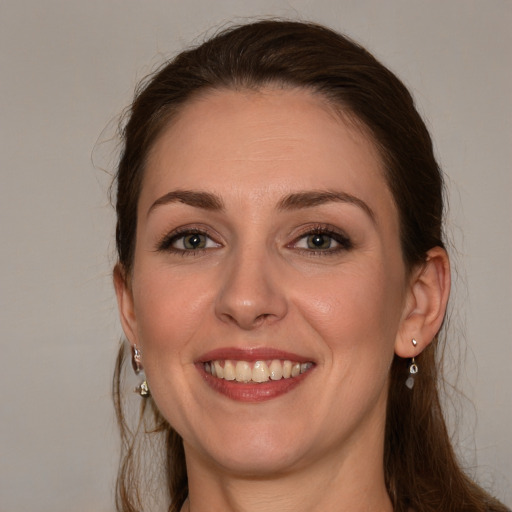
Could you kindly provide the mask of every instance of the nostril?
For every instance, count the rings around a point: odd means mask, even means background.
[[[224,319],[239,326],[240,327],[246,329],[250,329],[258,327],[264,323],[274,315],[267,313],[257,315],[253,315],[248,312],[245,314],[232,314],[226,313],[222,315]]]
[[[258,325],[265,322],[266,319],[272,316],[271,314],[265,313],[266,314],[261,314],[255,318],[254,323],[256,325]]]

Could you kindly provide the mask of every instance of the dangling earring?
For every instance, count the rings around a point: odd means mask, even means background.
[[[135,388],[135,392],[139,394],[141,397],[146,398],[150,396],[150,392],[148,384],[146,380],[143,380],[140,385]]]
[[[415,358],[413,357],[409,365],[409,376],[406,381],[405,383],[408,388],[411,389],[414,387],[415,381],[415,376],[418,372],[418,367],[415,361]]]
[[[135,373],[137,375],[143,370],[142,363],[141,351],[134,345],[132,347],[132,366]],[[148,384],[145,378],[135,389],[134,392],[138,393],[142,397],[146,398],[150,396],[150,392]]]
[[[132,348],[132,366],[135,373],[137,375],[142,371],[141,354],[140,350],[135,346],[137,345],[133,345]]]

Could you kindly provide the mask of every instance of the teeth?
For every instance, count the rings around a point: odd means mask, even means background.
[[[275,360],[273,360],[270,365],[269,369],[270,375],[271,380],[280,380],[283,376],[283,367],[280,362],[281,361]]]
[[[288,360],[285,360],[283,364],[283,378],[291,378],[292,362]]]
[[[246,361],[220,360],[211,361],[204,363],[204,368],[205,372],[215,377],[231,381],[243,382],[244,383],[251,382],[262,383],[270,380],[274,381],[296,377],[301,374],[306,372],[314,366],[312,362],[301,363],[288,360],[273,359],[268,361],[256,361],[252,363]]]
[[[236,364],[236,381],[241,382],[249,382],[252,378],[252,370],[248,362],[242,361],[238,361]]]
[[[219,378],[224,378],[224,370],[219,361],[214,361],[214,365],[216,376]]]
[[[236,379],[236,374],[235,367],[231,361],[226,361],[224,364],[224,379],[230,381],[232,381]]]
[[[252,380],[255,382],[265,382],[269,380],[270,374],[269,368],[265,362],[261,361],[256,361],[253,367],[252,372]]]
[[[308,363],[302,363],[300,368],[300,372],[301,374],[304,373],[312,367],[312,363],[310,362],[306,362]]]

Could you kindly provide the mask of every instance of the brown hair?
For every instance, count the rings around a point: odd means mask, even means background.
[[[183,52],[166,64],[139,87],[122,134],[124,144],[117,173],[117,218],[116,239],[120,267],[125,275],[131,271],[135,247],[137,204],[143,179],[146,159],[157,138],[180,109],[196,94],[209,89],[256,89],[271,85],[306,88],[322,96],[341,113],[357,120],[368,131],[380,153],[385,167],[385,177],[398,208],[403,258],[408,271],[424,262],[428,249],[443,245],[443,179],[433,153],[431,138],[415,107],[411,95],[399,79],[364,49],[349,39],[319,25],[299,22],[266,20],[225,30],[196,48]],[[506,511],[504,507],[485,493],[462,472],[453,451],[442,414],[438,389],[440,379],[436,359],[440,343],[437,339],[416,359],[422,370],[412,391],[404,385],[408,362],[395,356],[391,370],[386,424],[384,469],[388,491],[396,512],[404,512],[411,508],[417,511]],[[114,395],[124,448],[117,484],[117,506],[119,511],[132,512],[142,507],[137,474],[136,434],[127,429],[121,402],[120,379],[124,355],[122,346],[118,360],[114,381]],[[179,435],[162,418],[149,398],[156,426],[152,430],[163,433],[166,440],[166,477],[171,512],[179,512],[188,492],[183,446]]]

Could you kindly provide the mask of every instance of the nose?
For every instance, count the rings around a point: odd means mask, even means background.
[[[287,314],[288,308],[284,279],[278,268],[277,262],[273,261],[273,257],[263,251],[252,251],[248,250],[241,254],[237,254],[227,262],[222,283],[216,301],[216,315],[224,322],[234,324],[245,330],[252,330],[264,325],[271,324],[282,319]]]

